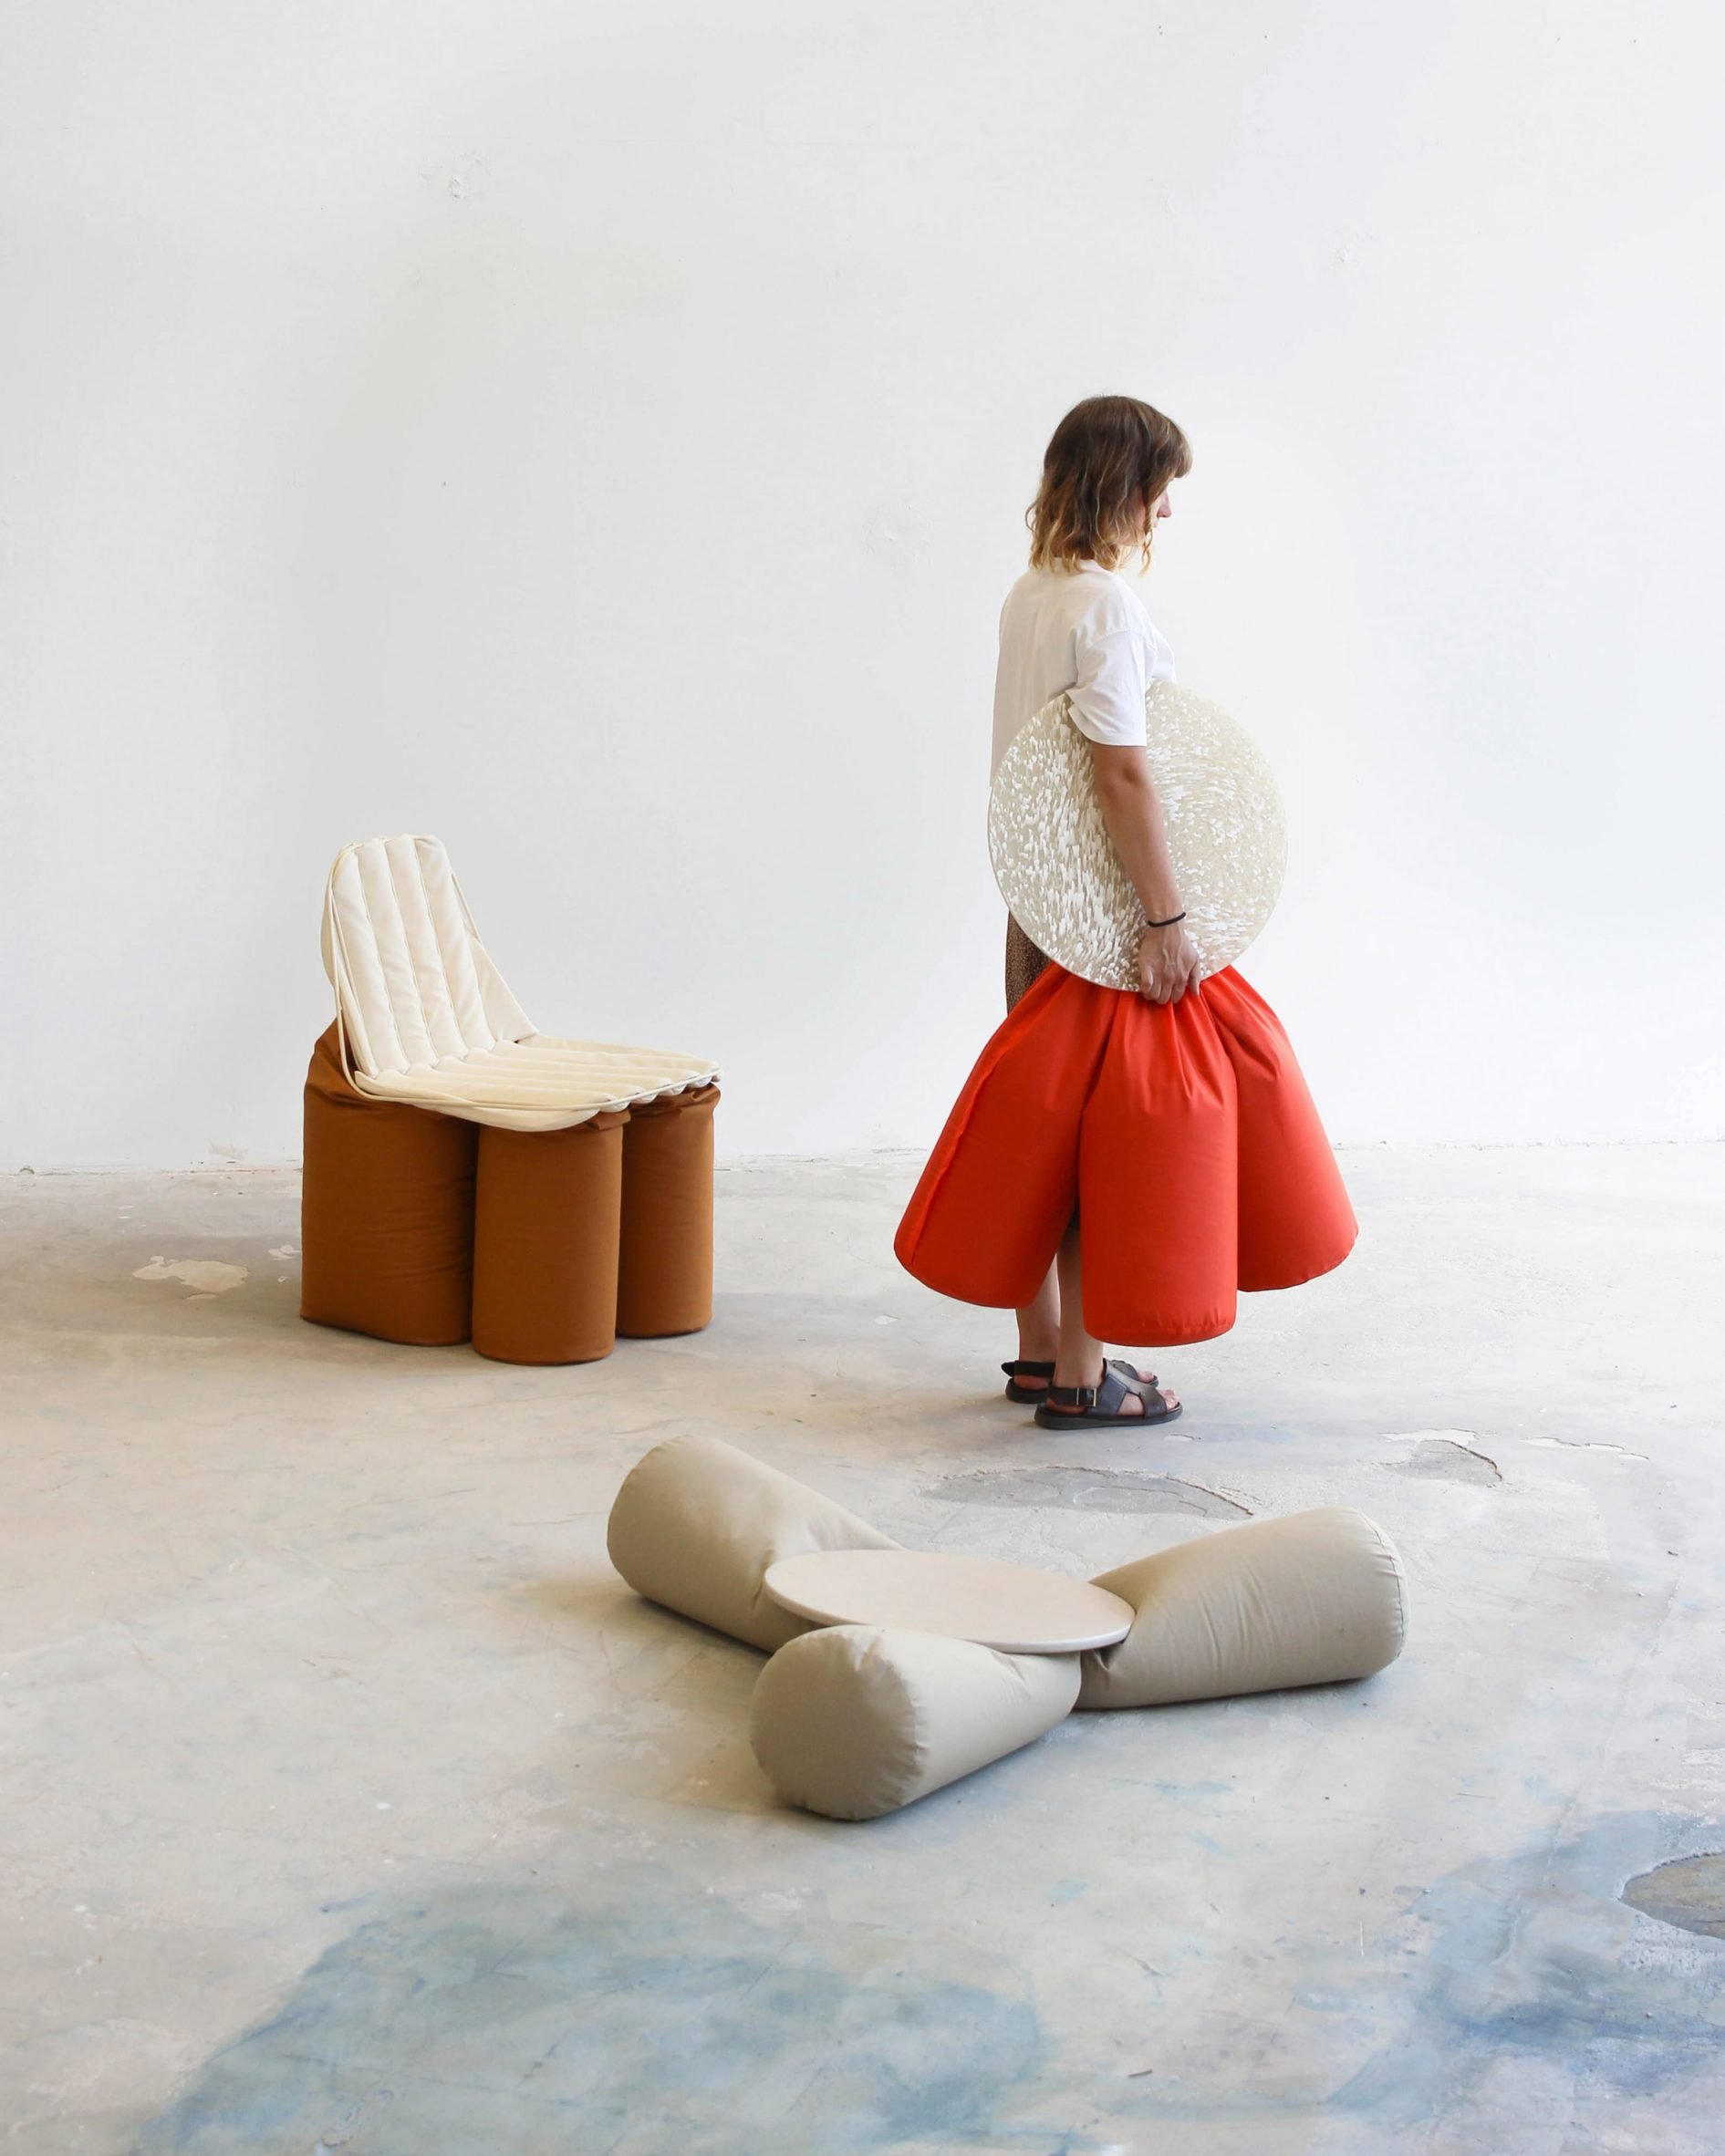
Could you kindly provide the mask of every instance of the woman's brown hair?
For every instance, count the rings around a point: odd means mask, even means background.
[[[1148,563],[1153,520],[1148,513],[1170,482],[1190,471],[1192,452],[1177,423],[1142,401],[1124,396],[1100,396],[1082,400],[1058,423],[1045,453],[1039,492],[1025,517],[1032,533],[1031,563],[1034,567],[1069,567],[1087,558],[1111,569],[1136,545]]]

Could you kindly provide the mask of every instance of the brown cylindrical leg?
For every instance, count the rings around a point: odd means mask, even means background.
[[[715,1086],[634,1106],[625,1133],[617,1330],[625,1336],[653,1337],[696,1332],[711,1322],[712,1303],[713,1187],[713,1114],[720,1094]]]
[[[448,1344],[466,1341],[470,1332],[477,1126],[425,1109],[369,1098],[354,1089],[342,1069],[333,1024],[316,1045],[305,1088],[301,1317],[403,1344]]]
[[[473,1348],[492,1360],[549,1365],[595,1360],[609,1353],[615,1342],[623,1143],[627,1114],[607,1114],[567,1130],[525,1134],[486,1125],[481,1133],[475,1222],[473,1335]]]

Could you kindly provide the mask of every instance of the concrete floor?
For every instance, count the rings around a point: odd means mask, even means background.
[[[1554,2156],[1623,2150],[1712,2156],[1725,2144],[1725,1940],[1672,1927],[1618,1898],[1633,1874],[1725,1847],[1720,1311],[1725,1147],[1354,1151],[1343,1157],[1366,1233],[1341,1273],[1290,1295],[1251,1300],[1230,1338],[1157,1358],[1190,1406],[1166,1436],[1051,1438],[995,1396],[998,1321],[933,1299],[894,1269],[888,1238],[914,1165],[898,1156],[722,1171],[722,1298],[712,1331],[576,1370],[528,1371],[317,1331],[296,1319],[296,1187],[291,1174],[16,1178],[4,1187],[4,1859],[0,2116],[16,2150],[378,2156],[827,2156],[827,2151]],[[603,1517],[622,1471],[664,1434],[714,1432],[832,1492],[908,1541],[1026,1557],[1079,1574],[1229,1520],[1339,1500],[1365,1507],[1401,1541],[1417,1598],[1406,1658],[1370,1684],[1067,1723],[1036,1747],[888,1821],[844,1828],[776,1809],[745,1743],[754,1655],[636,1601],[606,1566]]]

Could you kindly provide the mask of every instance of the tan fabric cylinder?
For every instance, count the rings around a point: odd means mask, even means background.
[[[525,1364],[563,1364],[595,1360],[610,1353],[615,1341],[624,1113],[608,1113],[567,1129],[527,1134],[489,1125],[481,1127],[475,1214],[472,1341],[476,1351],[491,1359]]]
[[[624,1138],[617,1331],[626,1337],[656,1337],[691,1332],[710,1324],[712,1306],[713,1187],[713,1118],[720,1089],[711,1086],[631,1107]]]
[[[403,1344],[433,1345],[460,1342],[470,1337],[477,1126],[420,1108],[369,1099],[351,1086],[341,1066],[337,1030],[333,1024],[316,1043],[305,1087],[301,1226],[302,1268],[300,1313],[305,1320]]]
[[[785,1801],[837,1819],[869,1819],[901,1808],[1035,1740],[1067,1715],[1078,1690],[1078,1657],[1010,1655],[961,1640],[892,1629],[849,1625],[810,1632],[775,1653],[755,1686],[751,1711],[751,1741],[759,1764]]]
[[[900,1547],[836,1501],[718,1439],[691,1436],[666,1440],[642,1457],[625,1479],[613,1504],[607,1530],[611,1562],[633,1589],[655,1601],[769,1652],[809,1629],[808,1622],[777,1604],[764,1592],[764,1574],[777,1560],[818,1550],[894,1550]]]
[[[1132,1605],[1138,1616],[1124,1642],[1084,1655],[1081,1709],[1142,1707],[1363,1678],[1383,1668],[1401,1653],[1407,1628],[1407,1598],[1401,1562],[1388,1537],[1367,1517],[1348,1508],[1325,1508],[1220,1529],[1117,1568],[1095,1581]]]

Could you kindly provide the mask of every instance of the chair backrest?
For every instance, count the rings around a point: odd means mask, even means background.
[[[372,1076],[462,1058],[535,1033],[482,944],[442,842],[431,836],[400,835],[349,845],[335,858],[327,887],[323,936],[324,964],[335,988],[344,1051],[365,1075]]]

